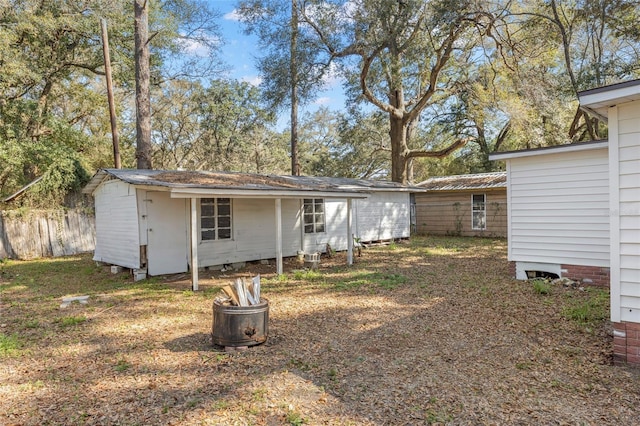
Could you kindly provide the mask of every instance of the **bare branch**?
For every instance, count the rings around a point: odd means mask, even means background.
[[[443,158],[449,155],[453,152],[465,146],[469,142],[474,138],[465,138],[463,139],[459,139],[454,142],[447,147],[441,150],[436,151],[418,150],[409,150],[406,156],[407,159],[412,158]]]

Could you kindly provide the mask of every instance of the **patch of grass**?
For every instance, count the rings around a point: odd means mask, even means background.
[[[441,424],[450,422],[453,420],[453,416],[447,413],[446,411],[442,410],[441,411],[429,408],[425,412],[425,419],[428,424]]]
[[[267,390],[266,388],[257,388],[259,389],[255,389],[252,393],[252,400],[256,402],[262,402],[266,400]]]
[[[315,270],[296,270],[294,271],[293,272],[293,279],[296,280],[300,280],[315,281],[319,280],[323,278],[322,274],[319,271]]]
[[[88,319],[84,316],[71,316],[69,317],[63,317],[58,319],[57,322],[60,326],[65,327],[69,327],[76,326],[85,322]]]
[[[532,366],[532,363],[527,361],[523,362],[519,362],[515,364],[516,369],[521,370],[531,370]]]
[[[290,359],[287,364],[290,368],[294,368],[303,371],[309,371],[317,365],[313,364],[310,364],[302,360],[298,359]]]
[[[301,414],[296,411],[292,410],[288,410],[285,419],[288,424],[293,426],[297,426],[302,425],[307,423],[307,419],[302,416]]]
[[[124,359],[119,359],[114,367],[116,371],[120,372],[124,372],[131,368],[131,365]]]
[[[18,336],[14,334],[10,335],[6,335],[0,332],[0,357],[5,356],[9,356],[16,355],[20,350],[22,346],[22,342]]]
[[[338,373],[337,369],[332,367],[328,370],[327,374],[329,377],[331,381],[336,380]]]
[[[34,329],[40,327],[40,323],[39,320],[35,319],[29,319],[31,320],[26,320],[23,325],[24,325],[25,328],[30,329]]]
[[[539,278],[531,281],[534,291],[539,294],[544,295],[548,295],[551,293],[551,289],[552,287],[550,282],[544,279]]]
[[[225,400],[217,400],[219,401],[215,401],[212,405],[212,409],[215,411],[222,410],[227,410],[230,406],[229,402]]]
[[[581,324],[593,324],[608,319],[609,315],[609,293],[605,290],[594,288],[586,288],[587,298],[584,300],[580,300],[572,303],[563,309],[563,316],[568,319],[575,321]]]

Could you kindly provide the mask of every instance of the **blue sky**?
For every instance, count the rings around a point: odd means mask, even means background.
[[[207,0],[212,8],[219,11],[222,17],[219,23],[225,43],[222,48],[223,61],[230,66],[229,77],[255,84],[260,83],[260,76],[255,67],[255,58],[258,53],[257,46],[257,37],[244,35],[242,24],[236,20],[233,13],[237,0]],[[327,82],[327,89],[319,93],[314,101],[300,111],[300,117],[306,111],[313,111],[321,106],[325,106],[333,110],[340,110],[344,108],[344,97],[341,84],[336,78],[329,78]],[[288,122],[289,111],[284,111],[277,127],[284,127]]]

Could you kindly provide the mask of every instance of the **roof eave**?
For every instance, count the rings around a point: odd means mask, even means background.
[[[517,158],[545,155],[568,152],[576,152],[608,148],[608,143],[607,139],[602,141],[596,141],[562,145],[550,147],[546,147],[528,150],[511,151],[498,153],[493,153],[489,155],[489,160],[494,161],[507,160]]]

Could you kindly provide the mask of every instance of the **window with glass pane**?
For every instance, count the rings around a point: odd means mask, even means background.
[[[324,201],[323,199],[304,199],[303,204],[303,213],[304,233],[318,233],[325,232],[325,224]]]
[[[200,200],[201,225],[201,241],[231,239],[232,234],[231,229],[232,220],[231,215],[231,199],[227,198],[204,198]]]
[[[485,194],[472,194],[472,228],[475,230],[482,230],[486,229],[486,199]]]

